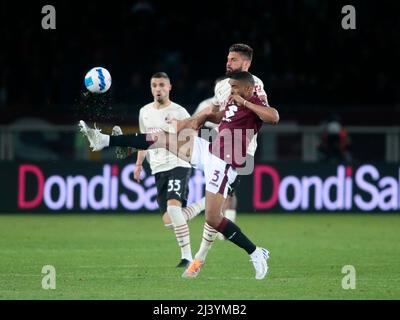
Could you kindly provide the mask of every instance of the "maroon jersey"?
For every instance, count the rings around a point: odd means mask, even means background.
[[[218,127],[218,134],[215,140],[210,145],[210,151],[215,155],[234,167],[238,168],[243,167],[246,159],[247,149],[254,135],[261,129],[263,122],[256,113],[243,106],[239,107],[234,104],[229,104],[224,108],[225,115]],[[267,107],[267,104],[255,95],[248,100],[249,102]]]

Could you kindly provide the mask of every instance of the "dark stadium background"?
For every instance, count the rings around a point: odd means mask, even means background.
[[[39,116],[52,122],[68,124],[80,118],[73,106],[79,101],[85,72],[93,66],[102,65],[110,70],[113,80],[111,94],[113,111],[109,118],[130,123],[136,122],[139,107],[150,100],[149,77],[156,71],[166,71],[171,77],[174,87],[172,97],[192,112],[202,99],[212,95],[213,80],[224,73],[227,50],[232,43],[243,42],[250,44],[255,50],[254,61],[250,71],[263,79],[271,104],[279,107],[282,120],[306,124],[317,124],[333,112],[341,114],[346,124],[397,125],[400,95],[397,59],[400,55],[398,5],[397,1],[264,1],[129,1],[125,0],[108,2],[88,1],[30,1],[21,6],[18,2],[2,0],[0,8],[1,16],[0,85],[0,123],[7,124],[22,116]],[[343,30],[341,26],[341,8],[346,4],[357,5],[357,30]],[[57,14],[57,30],[41,30],[41,9],[44,4],[54,4]]]

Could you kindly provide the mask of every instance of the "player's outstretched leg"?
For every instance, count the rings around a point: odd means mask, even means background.
[[[115,152],[117,159],[121,159],[121,160],[125,159],[132,154],[132,151],[130,147],[116,147]],[[112,130],[111,136],[116,136],[123,135],[123,131],[122,131],[121,127],[116,125],[116,126],[113,127]]]
[[[168,150],[184,161],[190,162],[195,134],[195,130],[183,130],[177,135],[162,131],[150,134],[144,134],[138,133],[126,135],[120,135],[112,136],[101,133],[101,130],[97,128],[91,128],[81,119],[78,125],[82,134],[89,140],[92,151],[99,151],[107,147],[131,147],[132,151],[139,150],[146,150],[152,148],[163,148]]]
[[[145,150],[149,148],[155,142],[148,139],[148,135],[139,133],[128,135],[120,135],[112,136],[105,134],[101,133],[101,129],[95,128],[97,127],[91,128],[81,119],[78,125],[80,132],[87,138],[93,151],[100,151],[107,147],[130,147],[134,150],[138,149],[141,150]]]
[[[88,140],[93,151],[99,151],[109,146],[109,144],[110,136],[101,133],[101,129],[94,128],[90,128],[83,120],[81,120],[78,125],[82,134],[87,137]]]

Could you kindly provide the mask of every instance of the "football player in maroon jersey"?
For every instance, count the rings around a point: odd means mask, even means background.
[[[204,170],[206,187],[206,207],[205,212],[206,222],[212,230],[204,230],[203,237],[207,237],[209,232],[214,229],[223,234],[227,239],[245,250],[249,255],[256,272],[255,279],[262,279],[266,276],[268,269],[267,261],[270,252],[265,248],[257,247],[241,230],[236,224],[223,216],[221,211],[228,192],[228,185],[234,181],[237,175],[237,169],[246,165],[243,156],[246,152],[253,135],[259,131],[263,123],[275,124],[279,122],[279,115],[276,109],[268,106],[254,94],[255,79],[248,71],[233,72],[230,77],[231,95],[229,102],[223,111],[216,110],[176,122],[173,127],[176,133],[162,132],[150,134],[141,134],[114,136],[102,134],[99,129],[89,128],[84,121],[80,121],[81,132],[88,138],[93,151],[99,151],[106,147],[118,146],[131,147],[138,149],[159,148],[166,148],[199,169]],[[197,131],[207,120],[220,124],[216,140],[211,143],[197,136]],[[187,278],[192,278],[197,276],[204,262],[195,258],[182,275]]]

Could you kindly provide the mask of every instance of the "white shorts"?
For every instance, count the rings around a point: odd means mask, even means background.
[[[191,157],[191,164],[200,170],[204,171],[206,190],[214,194],[219,193],[223,195],[226,199],[228,191],[228,186],[233,183],[237,175],[237,171],[223,160],[212,154],[209,150],[209,142],[199,137],[195,137]]]

